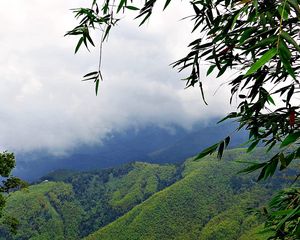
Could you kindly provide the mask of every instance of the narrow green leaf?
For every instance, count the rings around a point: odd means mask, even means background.
[[[87,81],[94,80],[94,82],[96,78],[97,80],[97,76],[94,76],[89,78],[83,79],[81,80],[83,81]]]
[[[219,143],[215,144],[203,150],[202,152],[198,154],[194,160],[198,160],[210,154],[211,154],[216,151],[217,148],[219,144],[217,144]]]
[[[268,102],[274,105],[275,106],[276,105],[273,99],[269,94],[268,96],[267,99],[268,97]]]
[[[86,37],[90,43],[94,46],[95,46],[93,41],[88,32],[87,31]]]
[[[237,112],[232,112],[230,113],[225,117],[216,123],[218,124],[228,119],[233,118],[237,118],[238,116]]]
[[[230,136],[227,136],[224,141],[225,143],[225,147],[229,147],[228,146],[230,142]]]
[[[206,106],[207,105],[208,105],[206,101],[203,89],[202,82],[199,82],[200,92],[201,90],[202,99]]]
[[[98,93],[99,83],[100,82],[98,78],[95,82],[95,89],[96,97]]]
[[[80,47],[83,41],[83,37],[82,36],[79,40],[75,49],[75,54],[76,54]]]
[[[264,179],[268,179],[266,178],[273,176],[277,167],[279,158],[278,154],[276,154],[272,159],[270,163],[266,166],[266,169]]]
[[[257,140],[253,142],[252,142],[250,146],[248,147],[247,152],[251,152],[257,145],[260,141],[261,140]]]
[[[166,0],[166,2],[163,9],[164,11],[170,3],[172,1],[170,0]]]
[[[217,74],[217,78],[224,74],[228,67],[229,66],[226,65],[222,66],[222,67],[219,71],[218,76]]]
[[[234,16],[234,18],[231,25],[230,29],[232,30],[237,20],[240,15],[241,11],[242,13],[242,8],[241,10],[237,11]]]
[[[140,9],[134,6],[128,6],[130,5],[124,7],[127,8],[127,9],[137,11],[135,10],[140,10]]]
[[[287,1],[289,4],[290,5],[295,9],[298,19],[300,19],[300,11],[299,4],[297,0],[287,0]]]
[[[290,65],[291,54],[288,47],[283,40],[281,40],[279,41],[278,52],[279,56],[281,61],[282,62],[284,67],[289,74],[295,79],[296,79],[296,77],[293,69],[292,68],[291,63]]]
[[[268,51],[259,59],[252,65],[245,75],[246,76],[250,75],[254,73],[264,65],[268,62],[277,54],[277,49],[275,48],[273,48]]]
[[[286,210],[282,210],[274,212],[271,213],[272,216],[285,216],[289,214],[294,210],[292,209],[284,209]]]
[[[219,147],[217,156],[220,160],[222,158],[224,150],[225,144],[223,140],[219,145]]]
[[[300,206],[297,207],[287,214],[287,216],[280,221],[277,226],[277,230],[281,228],[283,224],[284,225],[290,218],[292,218],[294,215],[299,214]]]
[[[276,43],[276,42],[278,38],[278,36],[273,36],[269,37],[265,39],[264,39],[253,46],[247,49],[246,51],[250,51],[249,52],[254,49],[258,49],[260,47],[265,46],[267,45]]]
[[[265,178],[266,174],[265,174],[267,166],[268,165],[264,166],[259,175],[257,181],[259,181]]]
[[[252,165],[238,172],[239,173],[250,173],[259,169],[265,166],[267,164],[265,163],[253,163]]]
[[[292,85],[287,94],[286,102],[287,106],[290,102],[292,96],[293,96],[295,88],[294,85]]]
[[[246,29],[242,34],[239,40],[240,44],[244,43],[245,40],[249,39],[250,35],[256,30],[253,28],[248,28],[250,29]]]
[[[280,146],[281,148],[291,144],[298,140],[300,137],[300,132],[295,132],[290,134],[283,140],[283,141]]]
[[[105,31],[102,41],[103,41],[107,38],[111,28],[111,25],[108,25],[105,30]]]
[[[92,72],[91,72],[83,76],[83,78],[87,77],[98,74],[98,71],[94,71]]]
[[[286,9],[284,8],[285,4],[278,6],[278,8],[277,9],[282,19],[283,18],[285,20],[289,19],[288,18],[288,13]]]
[[[139,25],[140,26],[142,26],[151,15],[151,12],[148,12],[146,16],[144,18]]]
[[[124,5],[126,5],[127,0],[120,0],[117,10],[117,13],[121,10]]]
[[[284,31],[282,31],[281,34],[281,36],[291,44],[300,52],[300,47],[297,43],[289,34]]]
[[[217,65],[211,65],[207,71],[207,75],[206,73],[207,76],[211,74],[216,66]]]
[[[296,153],[294,152],[290,153],[292,154],[287,155],[285,159],[286,164],[286,168],[296,157]]]

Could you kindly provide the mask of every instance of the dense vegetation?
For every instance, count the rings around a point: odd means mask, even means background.
[[[52,182],[46,182],[31,186],[26,190],[16,192],[9,197],[7,205],[4,212],[9,215],[13,214],[13,215],[19,222],[18,230],[16,235],[12,235],[4,225],[1,229],[1,239],[61,239],[65,236],[69,239],[77,239],[79,225],[83,211],[81,207],[74,197],[72,186],[61,182],[56,183]]]
[[[86,235],[111,222],[156,192],[173,183],[176,179],[176,167],[172,165],[159,166],[158,164],[137,163],[125,165],[119,168],[88,172],[77,173],[69,171],[60,171],[54,172],[44,177],[41,183],[30,186],[28,190],[16,192],[10,197],[5,211],[7,215],[13,214],[19,221],[19,227],[17,235],[13,236],[4,225],[1,229],[2,239],[77,239]]]
[[[3,210],[5,206],[7,199],[10,195],[10,192],[15,191],[19,189],[25,188],[27,185],[27,183],[20,179],[12,175],[12,171],[14,168],[16,163],[14,154],[6,151],[2,152],[0,152],[0,177],[2,181],[1,180],[0,189],[0,217],[2,217],[1,222],[8,230],[14,233],[15,234],[17,221],[14,215],[7,215],[3,218]]]
[[[247,208],[258,208],[262,202],[266,202],[274,190],[280,187],[280,181],[266,182],[262,184],[257,183],[254,175],[235,175],[242,168],[241,164],[234,161],[218,161],[214,156],[195,163],[192,159],[186,161],[183,167],[182,178],[171,186],[155,194],[147,200],[134,208],[126,214],[110,224],[91,235],[87,238],[88,240],[99,239],[216,239],[237,239],[242,236],[247,240],[247,233],[250,239],[255,239],[253,235],[250,231],[259,226],[261,222],[261,218],[247,212]],[[232,158],[242,160],[249,160],[249,156],[245,154],[244,150],[238,149],[236,150],[231,150],[225,158]],[[259,151],[256,151],[253,156],[264,158]]]
[[[259,214],[255,211],[249,212],[249,208],[258,208],[271,196],[274,190],[282,187],[283,182],[288,182],[285,172],[277,176],[273,180],[258,184],[255,175],[235,175],[244,165],[234,160],[245,161],[254,160],[261,161],[268,157],[260,150],[254,151],[251,155],[247,154],[244,149],[236,149],[225,152],[224,161],[219,161],[213,156],[199,161],[187,160],[181,165],[161,165],[137,162],[110,169],[86,172],[58,171],[49,174],[42,179],[40,183],[31,186],[26,190],[18,191],[10,195],[5,212],[8,217],[12,212],[19,222],[18,230],[16,235],[11,234],[6,226],[2,225],[0,229],[0,239],[77,239],[87,237],[87,239],[222,239],[265,239],[263,235],[256,234],[262,227],[263,214]]]

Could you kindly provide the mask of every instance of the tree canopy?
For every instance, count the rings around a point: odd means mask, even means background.
[[[265,179],[273,175],[277,169],[283,170],[300,157],[299,81],[300,63],[300,13],[299,0],[193,0],[189,2],[194,14],[188,17],[193,25],[193,31],[198,37],[188,45],[189,53],[171,65],[180,71],[188,70],[189,74],[185,77],[186,87],[200,87],[203,100],[206,105],[203,83],[200,73],[202,64],[206,63],[210,65],[206,75],[216,72],[218,78],[227,72],[234,73],[227,84],[231,87],[231,98],[227,100],[231,103],[233,99],[237,99],[238,105],[235,111],[230,113],[222,120],[233,119],[239,123],[238,131],[244,129],[249,130],[249,143],[248,151],[253,150],[257,145],[262,144],[266,147],[266,152],[276,148],[275,154],[268,161],[257,163],[251,163],[243,172],[250,172],[260,169],[258,180]],[[79,39],[75,49],[75,54],[83,44],[88,49],[90,45],[95,46],[89,31],[100,29],[103,33],[100,47],[102,50],[102,43],[107,37],[112,28],[120,20],[120,15],[126,11],[137,11],[136,18],[140,19],[140,25],[144,24],[150,17],[158,0],[146,0],[141,6],[134,1],[120,0],[116,2],[111,0],[92,0],[90,8],[82,8],[74,9],[75,16],[80,24],[65,35],[78,35]],[[275,239],[282,239],[286,237],[291,240],[300,237],[300,199],[299,188],[295,188],[286,192],[281,192],[278,198],[271,203],[271,208],[277,210],[277,215],[270,217],[275,225],[276,231]],[[203,151],[197,157],[198,159],[214,152],[221,158],[224,150],[230,142],[230,135],[223,140]],[[96,95],[102,78],[101,71],[101,55],[98,70],[85,75],[83,80],[91,80],[95,82]],[[171,4],[171,0],[165,0],[164,10]],[[287,199],[285,204],[282,199]]]
[[[5,206],[8,195],[10,192],[15,191],[22,188],[27,187],[27,183],[16,177],[12,176],[11,172],[14,168],[16,164],[16,163],[14,155],[15,154],[5,151],[1,153],[0,154],[0,176],[2,179],[2,183],[0,186],[0,216],[1,218],[3,214],[3,210]],[[12,216],[6,216],[1,223],[5,225],[9,230],[10,231],[14,233],[16,230],[19,221]]]

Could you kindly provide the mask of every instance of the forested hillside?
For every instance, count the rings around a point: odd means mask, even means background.
[[[2,239],[77,239],[82,237],[113,221],[120,216],[156,192],[173,183],[176,179],[176,167],[172,165],[161,166],[156,164],[141,163],[137,162],[117,168],[90,172],[75,173],[68,171],[58,171],[48,175],[43,178],[41,183],[30,186],[28,190],[21,191],[14,193],[9,197],[5,211],[6,215],[16,217],[20,223],[17,235],[13,236],[2,226],[1,233]],[[52,231],[57,228],[59,231]]]
[[[235,175],[242,168],[241,164],[228,159],[248,160],[250,156],[246,155],[244,150],[237,149],[229,151],[225,157],[228,160],[222,161],[212,157],[196,162],[190,159],[183,164],[182,178],[171,186],[155,194],[147,200],[134,208],[129,212],[117,220],[89,236],[86,240],[102,239],[204,239],[260,239],[261,236],[254,236],[250,232],[260,225],[260,220],[247,212],[247,208],[256,208],[270,197],[274,189],[278,187],[276,179],[272,182],[257,184],[255,180],[255,175]],[[256,152],[252,155],[261,158],[265,157],[260,152]]]
[[[258,150],[249,155],[242,149],[236,149],[225,152],[224,160],[218,160],[213,156],[207,157],[199,161],[195,161],[191,158],[180,165],[162,165],[136,162],[116,168],[87,172],[57,171],[43,177],[42,182],[32,186],[28,190],[15,192],[9,198],[5,211],[7,216],[11,215],[17,217],[20,224],[16,235],[14,236],[8,232],[4,225],[0,228],[2,239],[78,239],[85,238],[89,240],[96,239],[214,239],[238,239],[243,240],[254,239],[266,239],[263,235],[254,234],[262,227],[260,217],[249,212],[249,208],[256,208],[268,200],[274,191],[289,181],[283,172],[267,182],[257,183],[255,174],[249,175],[236,174],[246,165],[236,161],[262,160],[267,157],[262,150]]]

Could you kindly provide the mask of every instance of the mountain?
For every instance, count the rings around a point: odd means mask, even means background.
[[[233,133],[237,125],[228,123],[218,125],[212,120],[210,124],[199,124],[188,130],[179,126],[173,125],[166,127],[160,127],[151,125],[137,129],[133,128],[118,132],[110,133],[100,144],[86,145],[80,145],[61,156],[55,156],[45,151],[38,151],[27,153],[20,153],[16,152],[17,164],[14,174],[28,181],[34,181],[51,171],[60,169],[81,170],[88,170],[113,167],[130,162],[137,161],[156,163],[172,163],[181,162],[185,159],[196,154],[206,147]],[[231,147],[235,147],[246,140],[245,132],[241,132],[234,136]]]
[[[113,168],[94,171],[76,172],[68,170],[62,171],[56,171],[43,177],[40,182],[29,187],[29,189],[12,193],[8,200],[4,215],[0,222],[4,222],[9,216],[14,216],[21,222],[16,236],[11,235],[4,223],[0,228],[0,239],[79,239],[83,238],[88,240],[101,239],[187,239],[220,240],[225,239],[254,240],[266,239],[265,235],[256,235],[257,231],[262,228],[262,220],[259,216],[250,213],[248,209],[259,207],[267,201],[275,190],[284,186],[288,181],[286,175],[297,174],[291,170],[281,172],[270,181],[256,183],[256,174],[237,175],[238,171],[245,166],[238,161],[260,161],[269,157],[261,148],[247,155],[243,148],[225,151],[224,160],[220,161],[214,156],[207,157],[199,161],[195,161],[191,158],[178,165],[168,164],[164,165],[136,162]]]
[[[153,194],[176,181],[177,170],[175,166],[171,165],[162,165],[136,162],[116,168],[97,171],[76,173],[71,171],[56,171],[42,178],[40,183],[31,186],[26,190],[15,192],[9,197],[5,210],[5,215],[2,220],[4,221],[6,217],[13,216],[19,220],[20,224],[18,232],[16,236],[12,236],[8,231],[6,226],[2,225],[0,232],[1,239],[77,239],[84,236],[113,221]],[[57,228],[60,230],[53,232]]]

